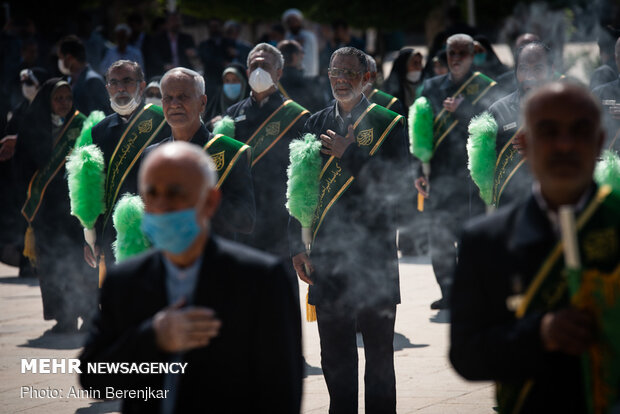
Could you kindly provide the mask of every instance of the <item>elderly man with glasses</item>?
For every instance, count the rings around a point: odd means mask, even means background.
[[[102,253],[104,263],[111,263],[113,256],[111,246],[116,237],[112,221],[112,214],[117,200],[126,192],[137,194],[137,173],[140,157],[147,146],[160,141],[171,134],[160,107],[149,104],[145,105],[143,101],[143,93],[146,85],[141,67],[135,62],[127,60],[119,60],[110,65],[106,74],[106,87],[114,113],[106,117],[92,129],[93,143],[103,151],[106,175],[105,214],[97,220],[96,226],[98,245],[94,255],[89,246],[84,247],[85,260],[93,267],[97,266],[97,254]],[[115,175],[112,171],[118,171]]]
[[[362,91],[370,77],[365,53],[355,48],[345,47],[333,52],[328,73],[336,103],[311,116],[305,125],[305,131],[316,135],[322,142],[323,171],[319,179],[320,197],[312,227],[313,239],[312,255],[308,258],[300,241],[301,228],[296,220],[290,220],[289,235],[294,266],[301,280],[310,285],[309,303],[315,305],[321,346],[322,367],[330,396],[330,413],[357,412],[358,396],[358,357],[356,341],[356,325],[363,334],[365,361],[365,409],[367,413],[394,413],[396,409],[396,394],[393,355],[393,342],[396,307],[400,300],[398,264],[395,240],[396,228],[394,210],[405,187],[405,173],[410,161],[403,116],[367,101]]]

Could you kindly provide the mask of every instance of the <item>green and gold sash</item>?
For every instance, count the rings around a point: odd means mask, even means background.
[[[109,163],[107,170],[105,189],[105,197],[106,213],[104,221],[104,229],[109,218],[110,218],[121,188],[130,171],[139,159],[142,153],[155,138],[166,123],[162,110],[158,105],[147,104],[134,117],[128,124],[115,149]]]
[[[466,80],[452,96],[454,98],[462,94],[466,100],[470,101],[474,106],[482,97],[486,95],[491,88],[496,85],[495,81],[480,72],[474,72],[470,78]],[[454,117],[452,113],[443,108],[434,120],[433,132],[434,152],[450,132],[455,128],[459,121]]]
[[[353,126],[358,147],[371,156],[375,155],[391,131],[398,122],[403,122],[403,117],[373,102],[355,122]],[[319,202],[313,218],[312,229],[312,236],[314,241],[320,227],[329,211],[356,178],[341,167],[339,160],[332,155],[325,163],[319,176]]]
[[[83,114],[76,110],[57,136],[53,144],[53,148],[51,157],[45,166],[35,172],[29,183],[26,201],[22,208],[21,212],[30,225],[37,213],[43,200],[47,187],[65,164],[67,158],[74,146],[75,142],[80,134],[82,126],[86,118]]]
[[[215,188],[220,188],[234,166],[241,157],[241,155],[251,148],[249,146],[227,136],[220,134],[216,135],[204,145],[204,148],[212,158],[218,172],[219,178]]]
[[[280,107],[275,110],[257,129],[249,138],[245,143],[251,147],[253,155],[252,167],[276,145],[276,144],[302,116],[310,112],[290,99],[286,99]]]
[[[603,217],[598,217],[594,214],[599,211],[600,207],[610,203],[611,187],[602,185],[593,199],[576,220],[579,237],[579,245],[584,269],[589,269],[584,275],[594,273],[598,275],[601,271],[600,264],[616,263],[616,267],[612,274],[619,273],[612,279],[617,283],[611,291],[608,286],[604,286],[598,293],[603,296],[615,295],[615,304],[620,303],[620,285],[620,270],[617,266],[620,249],[618,245],[619,238],[617,231],[620,226],[620,219],[617,213],[620,206],[616,195],[611,208],[609,204],[604,210],[613,212]],[[519,303],[515,313],[517,318],[522,318],[532,311],[545,312],[554,310],[570,305],[570,295],[563,257],[563,248],[562,243],[558,242],[540,268]],[[530,379],[519,385],[497,383],[496,395],[500,413],[519,414],[522,409],[534,384],[534,380]],[[616,376],[613,393],[617,393],[620,377]],[[620,373],[620,366],[616,366],[616,374]],[[581,280],[587,281],[590,277],[585,277]],[[619,349],[616,343],[616,352]]]
[[[389,110],[398,100],[398,98],[379,90],[375,88],[368,96],[367,99],[371,102],[375,103]]]
[[[525,160],[512,145],[517,136],[521,132],[522,128],[519,128],[503,147],[498,155],[495,166],[492,203],[494,206],[498,206],[502,194],[509,182],[523,164],[524,164]]]

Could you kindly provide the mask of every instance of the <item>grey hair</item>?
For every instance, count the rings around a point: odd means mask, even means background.
[[[193,163],[198,167],[204,180],[204,186],[203,191],[209,190],[215,187],[218,180],[218,173],[214,162],[211,157],[200,146],[183,141],[175,141],[162,144],[158,146],[146,156],[140,167],[139,174],[139,185],[142,186],[143,176],[149,159],[155,158],[155,155],[160,153],[169,158],[178,158],[185,155],[188,159],[188,162]]]
[[[371,72],[377,72],[377,66],[376,61],[371,55],[367,54],[366,56],[367,62],[368,71]]]
[[[164,87],[163,86],[168,77],[179,73],[190,77],[193,79],[195,88],[198,96],[205,95],[205,81],[202,75],[195,71],[184,67],[177,67],[167,71],[162,77],[160,81],[160,87]]]
[[[459,34],[455,34],[449,37],[446,41],[446,49],[449,49],[451,44],[458,43],[468,43],[468,48],[471,54],[475,53],[474,52],[474,39],[470,36],[466,34],[460,33]]]
[[[260,52],[264,52],[269,53],[276,58],[276,69],[282,69],[284,65],[284,58],[281,52],[275,47],[270,44],[266,43],[259,43],[249,52],[247,60],[246,65],[249,69],[251,57],[256,54]]]
[[[358,61],[359,65],[363,72],[368,72],[368,62],[366,54],[360,50],[354,47],[341,47],[332,53],[330,60],[330,68],[332,65],[332,63],[336,56],[351,56],[355,57]]]
[[[134,61],[128,60],[117,60],[110,65],[105,73],[105,77],[106,81],[109,80],[109,77],[112,71],[124,66],[129,66],[134,73],[138,81],[144,81],[144,74],[142,69],[138,63]]]

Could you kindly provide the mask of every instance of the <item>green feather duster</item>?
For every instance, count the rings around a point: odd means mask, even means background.
[[[215,135],[220,134],[233,138],[235,137],[235,127],[234,120],[228,116],[224,116],[223,118],[215,123],[214,126],[213,132]]]
[[[150,244],[141,229],[142,218],[144,211],[144,204],[142,200],[139,196],[126,193],[122,197],[116,204],[113,214],[113,224],[117,233],[116,241],[112,244],[117,263],[140,253],[148,249]]]
[[[92,128],[105,118],[105,114],[101,111],[92,111],[85,121],[82,127],[80,135],[76,141],[75,148],[77,148],[92,144]]]
[[[468,162],[468,167],[473,180],[480,190],[480,196],[484,202],[489,206],[492,202],[493,197],[494,175],[496,156],[496,146],[497,124],[490,112],[485,112],[480,115],[472,119],[469,125],[469,138],[467,142]]]
[[[602,155],[602,159],[597,163],[594,175],[596,181],[598,185],[610,185],[615,192],[620,192],[620,158],[617,152],[609,150],[605,150]]]
[[[433,153],[433,113],[431,105],[426,97],[419,97],[411,106],[409,110],[409,132],[411,143],[410,149],[411,153],[423,162],[427,163],[431,160]]]
[[[320,155],[321,143],[314,134],[305,134],[303,138],[294,140],[290,144],[290,162],[287,172],[288,177],[287,188],[287,201],[286,206],[290,214],[298,220],[304,228],[309,228],[312,224],[313,217],[318,203],[319,193],[319,178],[322,160]]]
[[[68,158],[66,165],[68,176],[69,195],[71,203],[71,214],[77,217],[84,228],[92,229],[99,215],[103,214],[105,210],[104,197],[104,185],[105,181],[104,168],[104,159],[102,151],[95,145],[87,145],[87,146],[76,148]]]

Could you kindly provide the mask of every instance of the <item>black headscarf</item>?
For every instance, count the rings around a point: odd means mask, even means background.
[[[405,47],[400,50],[398,55],[394,61],[390,74],[384,84],[384,90],[388,93],[398,98],[405,107],[408,107],[415,99],[415,90],[422,81],[422,77],[414,84],[407,80],[407,64],[410,57],[417,52],[413,48]]]
[[[70,86],[63,78],[52,78],[43,83],[31,105],[26,112],[24,119],[22,131],[19,131],[16,148],[16,156],[19,154],[22,164],[24,177],[31,176],[36,170],[44,165],[51,155],[55,136],[53,136],[54,127],[52,121],[52,108],[51,101],[53,93],[56,89],[64,85]],[[75,107],[73,106],[65,119],[65,123],[69,120],[75,111]]]
[[[241,91],[239,97],[233,100],[229,99],[223,92],[223,83],[218,89],[213,97],[208,97],[207,107],[203,119],[207,123],[216,116],[223,115],[230,106],[248,97],[250,90],[248,86],[248,78],[246,73],[246,69],[243,65],[236,63],[231,63],[225,67],[221,75],[222,79],[225,73],[232,71],[241,80]]]

